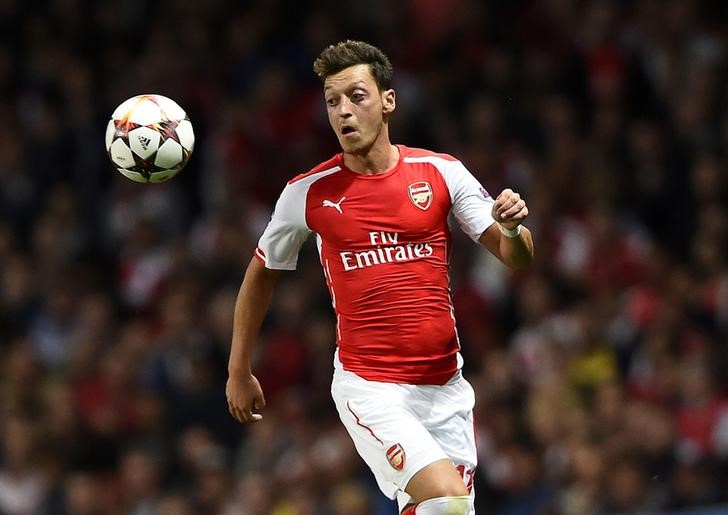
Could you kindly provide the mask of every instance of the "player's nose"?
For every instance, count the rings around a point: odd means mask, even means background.
[[[337,116],[341,118],[349,118],[352,116],[351,103],[348,99],[345,98],[337,104]]]

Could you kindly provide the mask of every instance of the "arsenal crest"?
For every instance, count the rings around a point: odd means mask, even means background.
[[[405,454],[404,450],[399,443],[390,446],[386,453],[386,456],[390,464],[395,470],[400,471],[403,469],[405,462]]]
[[[408,186],[408,192],[410,200],[420,209],[425,210],[429,208],[432,202],[433,196],[433,192],[430,183],[423,181],[413,183]]]

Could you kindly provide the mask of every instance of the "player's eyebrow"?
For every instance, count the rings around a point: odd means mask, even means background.
[[[346,85],[343,89],[345,90],[349,90],[359,88],[365,88],[366,86],[366,82],[362,80],[359,80],[355,82],[356,83]],[[324,87],[324,91],[327,91],[333,89],[331,85],[325,85]]]

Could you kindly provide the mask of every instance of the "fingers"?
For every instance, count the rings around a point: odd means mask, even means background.
[[[266,403],[263,395],[261,391],[258,396],[254,399],[253,405],[254,409],[259,410],[265,408]],[[250,418],[249,422],[256,422],[262,420],[262,415],[255,413],[250,412]]]
[[[253,405],[255,409],[263,409],[266,405],[265,399],[264,398],[262,394],[260,396],[255,398]]]
[[[252,409],[249,408],[239,407],[235,405],[229,401],[228,404],[229,412],[238,422],[243,423],[257,422],[263,419],[262,415],[252,412]],[[260,409],[257,405],[255,409]]]
[[[509,189],[506,189],[500,194],[496,198],[493,207],[493,211],[495,215],[500,216],[507,210],[511,208],[519,199],[520,201],[520,195],[516,193]]]
[[[255,377],[251,375],[244,378],[230,377],[226,385],[226,393],[229,412],[234,419],[241,423],[259,422],[263,418],[261,414],[257,413],[253,413],[253,409],[258,410],[263,409],[266,404],[260,385]]]
[[[525,202],[516,191],[515,193],[510,189],[505,189],[495,200],[492,210],[494,219],[498,222],[505,222],[522,221],[528,214],[528,209]]]
[[[525,201],[519,200],[509,208],[503,211],[500,216],[505,221],[510,221],[514,219],[523,211],[527,209]]]
[[[228,408],[229,412],[233,418],[239,422],[244,423],[245,421],[243,414],[243,411],[238,408],[235,406],[230,402],[228,402]]]

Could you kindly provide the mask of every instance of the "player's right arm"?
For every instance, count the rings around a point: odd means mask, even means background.
[[[281,270],[295,270],[300,249],[310,232],[305,220],[305,206],[306,192],[303,181],[289,183],[282,191],[271,219],[259,241],[253,258],[247,268],[235,305],[232,341],[228,367],[229,377],[225,388],[230,414],[239,422],[256,422],[263,417],[252,410],[261,410],[265,405],[262,389],[257,379],[252,373],[251,362],[253,351],[262,323],[270,304],[274,287]]]
[[[261,410],[265,405],[264,395],[257,379],[252,373],[251,358],[261,325],[271,302],[272,293],[280,271],[266,268],[258,258],[253,258],[248,266],[236,300],[234,315],[232,340],[228,368],[229,377],[226,386],[226,392],[229,410],[232,416],[240,422],[255,422],[263,418],[252,410]]]

